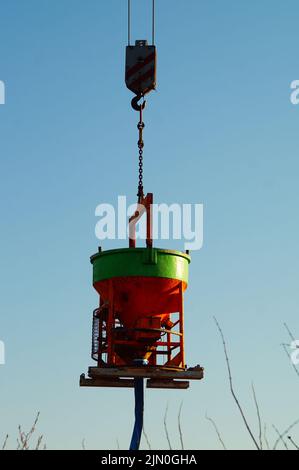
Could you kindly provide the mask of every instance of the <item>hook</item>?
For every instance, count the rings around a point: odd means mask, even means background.
[[[146,105],[146,101],[145,100],[141,103],[143,104],[138,104],[139,100],[145,97],[141,94],[139,94],[133,98],[131,102],[132,108],[137,111],[139,111],[144,110],[144,109]]]

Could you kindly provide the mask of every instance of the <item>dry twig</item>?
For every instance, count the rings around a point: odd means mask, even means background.
[[[288,436],[288,438],[293,445],[296,449],[297,450],[299,450],[299,446],[295,443],[291,436]]]
[[[39,450],[43,437],[43,435],[42,435],[40,436],[39,436],[36,446],[35,450]]]
[[[267,425],[265,422],[264,427],[264,440],[266,444],[267,448],[267,450],[270,450],[270,447],[269,442],[267,438]]]
[[[6,448],[7,442],[9,437],[8,434],[7,434],[4,441],[2,446],[2,450],[5,450]]]
[[[295,372],[298,377],[299,377],[299,371],[294,363],[292,362],[290,354],[288,350],[287,349],[287,345],[283,344],[282,345],[282,346],[286,354],[290,361]]]
[[[36,429],[36,426],[38,422],[40,414],[40,412],[38,412],[34,422],[31,428],[28,433],[25,433],[22,429],[20,424],[18,427],[19,435],[19,439],[17,439],[17,441],[18,445],[17,450],[28,450],[29,448],[29,444],[30,440]]]
[[[254,401],[256,409],[258,421],[259,431],[259,438],[260,450],[264,449],[263,448],[262,435],[262,425],[261,420],[260,411],[258,403],[254,386],[253,382],[252,385],[252,389]]]
[[[286,449],[287,451],[288,449],[288,447],[286,443],[283,438],[284,437],[280,432],[275,425],[272,425],[273,429],[274,429],[278,436],[278,443],[281,440],[283,444]]]
[[[292,341],[295,341],[295,337],[294,336],[290,330],[287,324],[285,322],[284,325]]]
[[[143,425],[143,434],[145,438],[147,445],[149,449],[150,451],[151,449],[151,447],[149,439],[144,427]]]
[[[178,426],[180,438],[181,445],[181,449],[184,450],[183,433],[182,434],[181,421],[181,414],[182,410],[183,402],[182,402],[179,409],[178,420]]]
[[[219,430],[215,422],[212,418],[208,417],[207,412],[206,414],[206,419],[211,422],[215,430],[219,440],[224,450],[228,450],[227,449],[222,438]]]
[[[167,425],[167,421],[168,407],[168,403],[167,405],[164,417],[164,428],[165,432],[169,447],[170,450],[172,450],[172,448],[169,436]]]
[[[295,427],[299,422],[299,419],[298,419],[292,423],[282,434],[279,434],[279,438],[275,441],[273,448],[273,450],[276,450],[278,444],[283,438],[283,437],[287,435],[291,429]]]
[[[228,371],[230,390],[236,404],[239,410],[246,428],[253,442],[257,449],[257,450],[261,450],[252,432],[244,413],[239,401],[236,395],[233,387],[233,383],[229,359],[225,340],[222,330],[216,318],[214,316],[214,320],[219,331],[222,340],[225,357]]]

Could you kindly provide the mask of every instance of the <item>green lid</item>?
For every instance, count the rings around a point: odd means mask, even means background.
[[[93,265],[93,283],[112,278],[119,277],[139,276],[144,277],[157,277],[175,279],[183,281],[188,284],[188,270],[191,259],[189,255],[178,251],[155,248],[125,248],[121,249],[103,251],[91,256],[91,262]]]

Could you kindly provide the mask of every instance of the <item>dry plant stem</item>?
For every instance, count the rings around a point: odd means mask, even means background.
[[[29,442],[34,432],[35,432],[37,423],[39,419],[40,413],[41,412],[38,412],[34,422],[29,432],[27,433],[23,432],[20,425],[19,425],[18,429],[19,431],[20,445],[20,449],[23,450],[28,450],[29,448]]]
[[[18,428],[18,429],[20,441],[20,450],[27,450],[28,446],[28,444],[26,440],[25,434],[22,430],[20,424]]]
[[[259,438],[260,450],[264,449],[263,448],[262,435],[262,427],[260,411],[258,403],[254,386],[253,382],[252,384],[252,389],[254,401],[256,409],[258,421],[259,429]]]
[[[297,450],[299,450],[299,446],[295,443],[291,436],[288,436],[288,438],[293,445]]]
[[[164,428],[165,432],[169,447],[170,450],[172,450],[172,448],[169,436],[167,425],[167,421],[168,407],[168,403],[167,405],[164,417]]]
[[[269,442],[267,438],[267,425],[265,422],[264,429],[264,440],[266,444],[267,448],[267,450],[270,450],[270,447]]]
[[[180,406],[178,417],[178,426],[180,438],[181,445],[181,449],[184,450],[183,433],[182,434],[181,421],[181,415],[183,403],[183,401]]]
[[[143,434],[145,438],[147,445],[149,449],[150,451],[151,449],[151,447],[149,439],[144,427],[143,425]]]
[[[35,450],[39,450],[43,437],[43,435],[42,435],[40,436],[39,436],[36,446]]]
[[[2,446],[2,450],[5,450],[7,443],[9,437],[8,434],[7,434],[4,441]]]
[[[277,426],[273,425],[272,424],[273,428],[279,437],[278,442],[281,440],[283,444],[286,449],[287,451],[288,449],[288,447],[286,443],[283,438],[283,436],[280,432],[276,427]]]
[[[291,363],[294,370],[297,376],[299,377],[299,372],[295,364],[293,364],[292,360],[291,362],[291,357],[289,353],[285,344],[282,344],[284,350]]]
[[[31,428],[28,433],[23,432],[21,427],[19,424],[18,428],[19,434],[19,439],[17,439],[17,443],[18,445],[17,450],[28,450],[29,448],[29,444],[30,440],[36,429],[36,426],[38,422],[40,414],[40,412],[38,412],[34,422]]]
[[[227,351],[225,339],[221,328],[216,318],[214,316],[214,320],[219,331],[222,340],[225,357],[228,371],[230,390],[236,404],[239,410],[246,428],[253,442],[257,449],[257,450],[261,450],[254,436],[248,423],[242,408],[236,395],[233,386],[232,374],[231,373],[230,363]]]
[[[224,450],[228,450],[227,449],[222,438],[218,428],[215,422],[212,418],[208,417],[207,413],[206,416],[205,416],[207,420],[211,422],[215,430],[219,440]]]
[[[295,341],[295,337],[294,336],[290,330],[287,324],[285,322],[284,325],[292,341]]]
[[[273,449],[274,450],[276,450],[278,444],[282,438],[288,434],[290,430],[296,426],[299,422],[299,419],[295,421],[279,436],[279,437],[274,444]]]

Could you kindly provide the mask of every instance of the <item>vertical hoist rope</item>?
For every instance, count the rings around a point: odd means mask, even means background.
[[[131,0],[128,0],[128,44],[130,47],[131,43]],[[156,44],[155,43],[155,0],[152,0],[152,45]]]
[[[134,381],[135,406],[135,422],[129,450],[139,450],[140,443],[142,435],[143,425],[144,401],[144,378],[135,378]]]
[[[155,0],[152,0],[152,45],[155,45]]]
[[[130,46],[131,42],[131,0],[128,0],[128,46]]]

